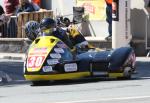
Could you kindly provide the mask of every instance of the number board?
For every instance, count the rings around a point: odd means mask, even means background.
[[[45,58],[45,56],[32,56],[28,58],[27,63],[27,68],[38,68],[42,65]]]

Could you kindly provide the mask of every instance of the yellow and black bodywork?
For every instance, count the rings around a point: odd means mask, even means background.
[[[82,71],[78,70],[77,63],[78,62],[73,60],[73,55],[71,54],[71,50],[60,40],[57,38],[53,36],[42,36],[34,40],[34,41],[31,45],[27,54],[26,63],[25,61],[24,75],[26,80],[36,81],[49,80],[55,80],[72,79],[79,78],[87,76],[90,76],[90,72],[88,70],[86,71]],[[71,68],[70,66],[75,66]],[[71,70],[66,70],[70,68]]]
[[[25,79],[33,82],[36,81],[47,81],[56,80],[75,79],[87,77],[130,77],[131,73],[129,72],[134,69],[135,57],[134,53],[132,49],[133,48],[119,48],[115,50],[109,51],[104,51],[98,52],[92,51],[94,52],[87,52],[74,56],[72,53],[70,49],[64,42],[57,38],[53,36],[41,36],[34,40],[30,47],[29,48],[26,58],[26,60],[24,68],[24,75]]]

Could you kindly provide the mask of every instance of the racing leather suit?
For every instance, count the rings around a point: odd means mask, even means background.
[[[85,52],[93,50],[92,51],[94,50],[95,51],[102,51],[102,49],[98,48],[96,48],[90,44],[88,42],[85,38],[77,29],[74,25],[72,25],[68,27],[67,32],[68,32],[69,38],[71,41],[73,45],[79,54]]]
[[[54,30],[52,34],[52,35],[58,38],[64,42],[70,49],[73,49],[73,45],[71,41],[66,33],[66,31],[60,28],[56,28],[55,32]]]

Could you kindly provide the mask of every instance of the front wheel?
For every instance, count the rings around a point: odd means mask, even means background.
[[[51,82],[49,81],[32,81],[32,86],[36,86],[47,85]]]

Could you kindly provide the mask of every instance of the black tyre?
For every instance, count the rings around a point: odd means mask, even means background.
[[[131,79],[132,75],[132,71],[131,67],[125,67],[123,73],[123,77],[119,77],[116,79],[123,80],[127,80]]]
[[[47,85],[51,82],[49,81],[32,81],[32,86],[38,86]]]

